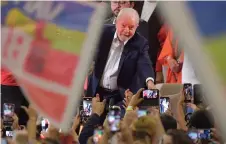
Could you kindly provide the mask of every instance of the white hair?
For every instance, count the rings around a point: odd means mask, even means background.
[[[135,10],[132,8],[123,8],[119,13],[116,19],[117,21],[121,16],[126,15],[128,15],[135,18],[138,24],[139,22],[139,15],[136,10]]]

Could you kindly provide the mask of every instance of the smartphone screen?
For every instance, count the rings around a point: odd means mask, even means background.
[[[4,103],[3,106],[3,110],[4,116],[13,116],[15,107],[15,105],[11,103]]]
[[[144,107],[149,106],[155,106],[159,107],[159,90],[157,89],[146,89],[148,90],[143,90],[142,95],[143,99],[144,99],[142,103],[139,105],[143,107],[144,105]]]
[[[6,136],[9,137],[13,137],[13,131],[6,131]]]
[[[168,97],[160,97],[160,113],[164,113],[169,109],[170,105],[170,98]]]
[[[211,139],[211,130],[209,129],[204,129],[200,130],[199,128],[198,133],[199,140],[200,139],[208,140]]]
[[[42,118],[41,123],[42,131],[47,132],[48,126],[49,128],[49,123],[48,119],[44,118]]]
[[[190,114],[188,113],[192,114],[194,111],[195,110],[188,106],[185,106],[185,114]]]
[[[188,131],[188,136],[195,142],[197,142],[199,140],[207,140],[211,139],[211,130],[209,129],[199,129],[197,130],[192,130]]]
[[[188,83],[186,83],[183,85],[183,89],[185,98],[184,102],[187,103],[191,103],[193,99],[192,92],[192,84]]]
[[[87,117],[91,116],[92,112],[92,98],[83,98],[83,116]]]
[[[99,142],[103,135],[103,130],[98,128],[94,130],[93,140],[94,144],[97,144]]]
[[[148,114],[147,110],[141,109],[140,108],[137,112],[138,117],[145,116]]]
[[[198,133],[195,131],[188,131],[188,135],[194,142],[198,140]]]
[[[108,122],[110,129],[112,132],[116,132],[120,130],[119,124],[120,124],[121,115],[120,110],[114,109],[115,110],[110,110],[108,116]]]

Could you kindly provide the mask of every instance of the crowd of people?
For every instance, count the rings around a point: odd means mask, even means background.
[[[153,47],[150,36],[148,32],[148,25],[146,21],[142,20],[136,10],[134,9],[136,2],[132,1],[111,1],[110,4],[113,16],[105,21],[95,57],[88,76],[80,108],[73,120],[69,132],[63,132],[46,119],[39,116],[38,112],[31,105],[29,105],[11,73],[3,68],[1,70],[2,74],[1,89],[2,98],[1,105],[3,111],[1,121],[1,142],[4,144],[25,144],[29,143],[52,144],[106,144],[108,143],[129,144],[201,144],[213,143],[220,144],[225,142],[219,131],[218,126],[211,112],[211,106],[202,99],[204,94],[200,92],[198,94],[197,85],[200,86],[190,63],[169,26],[164,21],[155,37],[159,39],[159,44],[158,57],[153,61],[151,47]],[[176,92],[177,96],[176,103],[170,94],[163,94],[157,86],[159,83],[174,84],[183,87],[180,91]]]
[[[139,97],[144,89],[140,89],[136,94],[132,94],[129,90],[125,94],[124,106],[126,110],[125,114],[122,118],[120,114],[122,112],[120,108],[116,107],[111,108],[108,115],[104,114],[106,111],[106,100],[100,102],[100,96],[96,95],[92,100],[92,114],[85,123],[81,123],[81,117],[78,113],[73,120],[73,123],[69,133],[63,133],[50,122],[47,129],[43,127],[39,120],[37,111],[30,106],[29,108],[23,107],[29,118],[26,126],[19,125],[18,118],[15,113],[13,116],[12,130],[4,129],[3,120],[1,124],[2,131],[2,142],[9,143],[23,144],[28,143],[59,144],[80,143],[98,144],[117,143],[151,144],[151,143],[174,144],[179,144],[183,143],[188,144],[199,143],[197,144],[214,143],[222,143],[222,140],[219,134],[216,130],[216,126],[213,117],[208,109],[199,107],[194,104],[190,104],[192,108],[195,111],[190,118],[186,122],[184,111],[184,106],[186,105],[184,96],[181,92],[180,98],[177,104],[177,114],[173,113],[169,109],[163,113],[159,111],[159,109],[155,107],[150,107],[146,109],[147,113],[138,116],[140,103],[145,99]],[[13,130],[12,135],[6,132],[10,131]],[[9,137],[13,136],[12,139]]]

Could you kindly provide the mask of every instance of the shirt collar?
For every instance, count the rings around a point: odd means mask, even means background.
[[[113,23],[114,25],[116,21],[116,17],[114,17],[113,19]]]
[[[118,37],[117,38],[117,33],[115,32],[113,40],[117,40],[116,39],[119,41],[120,41]],[[122,44],[124,44],[124,47],[128,41],[129,40],[126,41]]]

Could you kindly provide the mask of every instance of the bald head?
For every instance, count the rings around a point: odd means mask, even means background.
[[[136,10],[135,10],[131,8],[125,8],[121,10],[118,15],[116,19],[116,30],[118,37],[121,41],[126,41],[128,40],[134,35],[139,23],[139,16]]]

